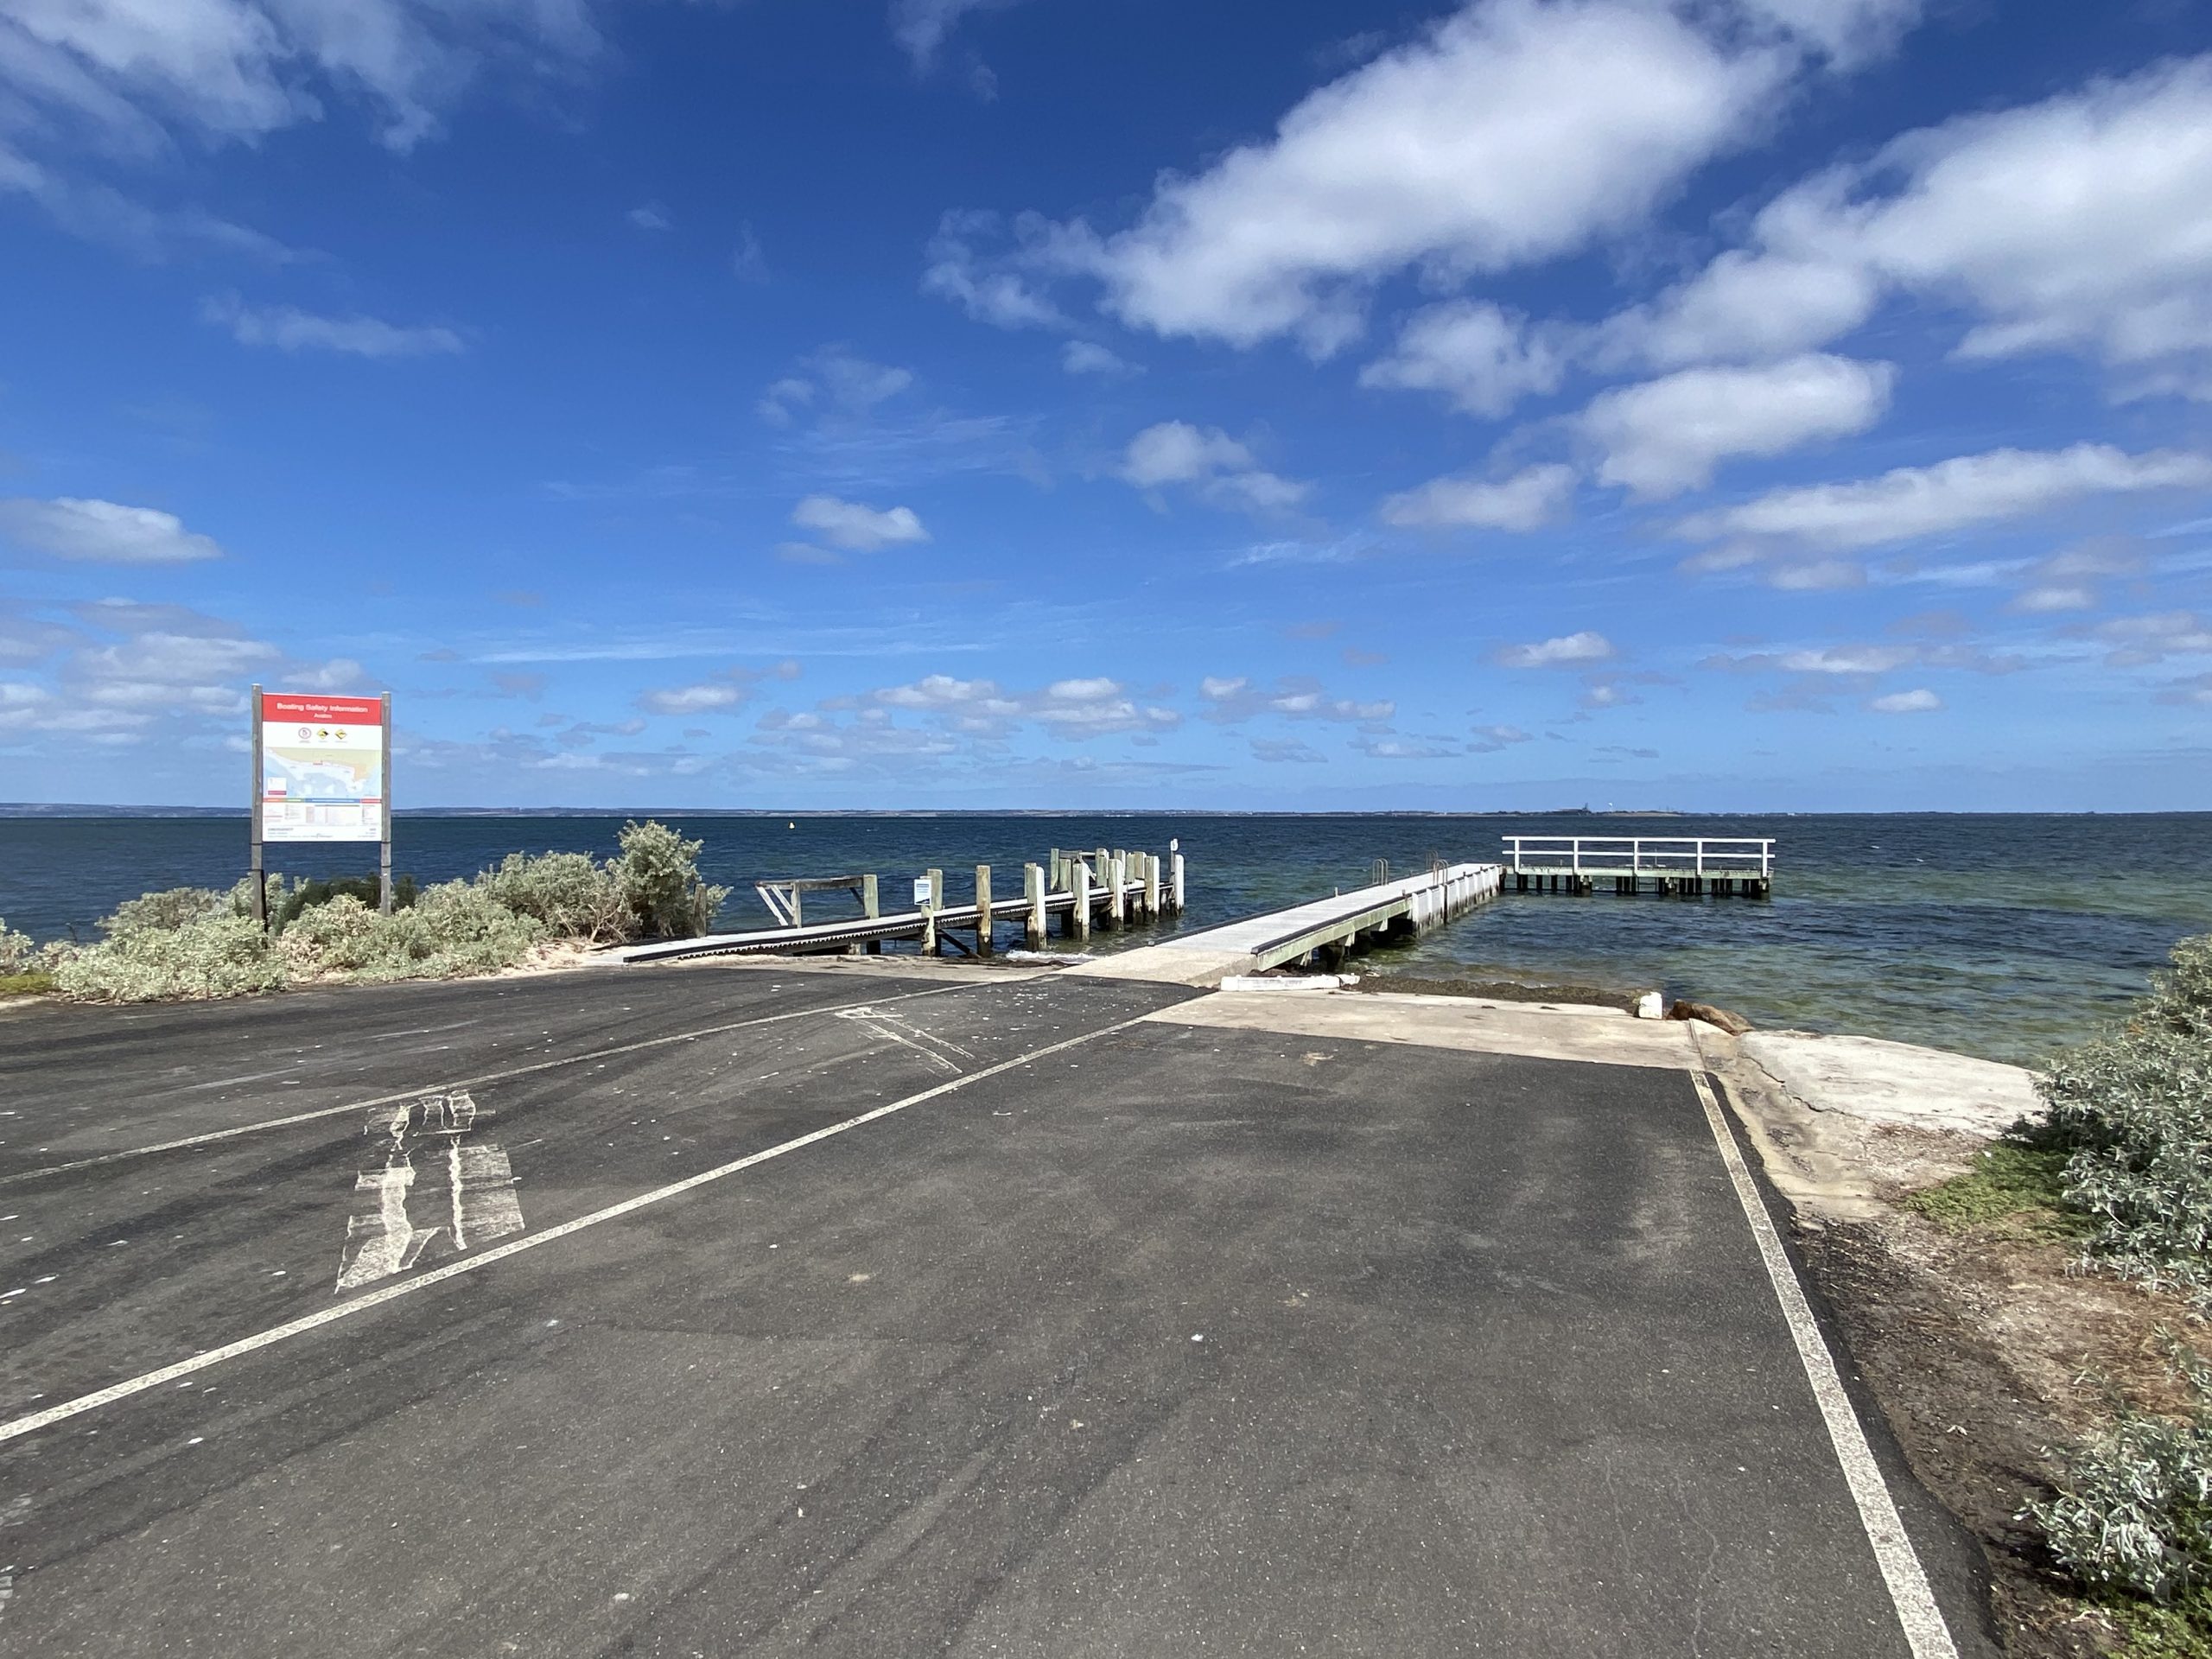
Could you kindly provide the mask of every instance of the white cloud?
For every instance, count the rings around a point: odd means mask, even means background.
[[[746,687],[727,680],[698,683],[674,688],[648,690],[639,697],[639,705],[652,714],[669,715],[696,715],[736,707],[748,700],[752,694]]]
[[[1762,19],[1806,41],[1840,66],[1852,66],[1887,51],[1919,16],[1922,0],[1741,0],[1744,10],[1755,19]]]
[[[1487,481],[1464,476],[1444,477],[1385,499],[1379,511],[1385,523],[1405,528],[1488,528],[1515,531],[1530,531],[1561,516],[1571,501],[1577,477],[1572,467],[1555,463],[1533,466],[1502,481]]]
[[[1405,322],[1394,353],[1369,365],[1359,376],[1362,386],[1438,391],[1447,395],[1455,409],[1493,419],[1505,414],[1526,395],[1555,391],[1565,372],[1570,343],[1558,329],[1531,331],[1526,318],[1486,302],[1455,301],[1425,308]]]
[[[249,637],[234,625],[181,607],[115,600],[87,602],[67,607],[83,626],[50,631],[67,641],[42,682],[17,680],[0,688],[0,732],[73,734],[106,743],[131,742],[167,732],[172,739],[243,721],[246,710],[245,687],[255,677],[325,691],[358,687],[364,678],[360,664],[346,659],[296,659],[272,643]]]
[[[1213,505],[1260,513],[1281,512],[1298,505],[1311,486],[1260,468],[1249,448],[1216,428],[1201,429],[1184,421],[1158,423],[1136,435],[1128,446],[1121,471],[1122,479],[1138,488],[1152,492],[1170,485],[1189,486]]]
[[[1702,272],[1651,302],[1615,315],[1599,332],[1600,360],[1641,361],[1662,369],[1706,362],[1758,361],[1796,353],[1835,339],[1864,323],[1878,303],[1881,285],[1873,275],[1853,262],[1734,249],[1718,257]],[[1773,207],[1758,222],[1771,238],[1784,209]]]
[[[1896,373],[1892,365],[1809,354],[1762,366],[1698,368],[1599,394],[1580,419],[1580,430],[1605,454],[1598,475],[1602,482],[1625,486],[1639,499],[1657,499],[1708,484],[1717,464],[1733,456],[1775,456],[1817,441],[1853,435],[1872,427],[1886,408]]]
[[[1919,688],[1877,696],[1869,701],[1867,707],[1874,712],[1890,715],[1916,714],[1940,710],[1943,706],[1942,699],[1929,689]]]
[[[1466,750],[1471,753],[1488,753],[1499,752],[1507,747],[1532,741],[1529,732],[1509,724],[1491,724],[1474,728]]]
[[[766,283],[772,278],[763,248],[750,221],[740,223],[738,241],[731,257],[732,273],[741,280],[754,283]]]
[[[636,228],[653,232],[664,232],[672,228],[672,222],[665,208],[658,202],[648,202],[629,210],[626,216],[628,222]]]
[[[891,23],[893,37],[908,56],[917,74],[931,69],[944,42],[963,17],[975,12],[1014,3],[1015,0],[892,0]]]
[[[2090,495],[2212,486],[2212,458],[2178,451],[2155,451],[2133,456],[2108,445],[2082,443],[2060,451],[2038,452],[2004,449],[1947,461],[1928,467],[1901,467],[1872,480],[1777,490],[1742,505],[1694,515],[1678,524],[1678,533],[1694,540],[1750,537],[1834,550],[1869,548],[2027,516]]]
[[[2212,654],[2212,620],[2191,611],[2174,611],[2114,618],[2097,625],[2088,632],[2110,648],[2105,662],[2111,667],[2133,667],[2161,662],[2168,657]]]
[[[1140,368],[1104,346],[1085,340],[1069,340],[1063,346],[1061,363],[1064,372],[1078,375],[1096,375],[1105,378],[1122,378],[1142,372]]]
[[[929,541],[930,536],[913,510],[904,505],[879,510],[829,495],[818,494],[804,498],[793,510],[790,521],[840,549],[855,551],[877,551],[887,547]]]
[[[789,425],[804,410],[819,410],[848,420],[861,420],[873,414],[877,407],[912,388],[915,378],[912,370],[878,363],[855,354],[842,346],[828,346],[801,360],[798,372],[779,378],[766,388],[756,407],[761,418],[777,426]]]
[[[2078,351],[2106,363],[2122,397],[2165,392],[2212,399],[2212,238],[2201,235],[2203,201],[2212,195],[2212,55],[2164,65],[2010,111],[1961,118],[1897,139],[1862,168],[1833,169],[1786,193],[1758,215],[1748,248],[1731,251],[1657,302],[1615,318],[1605,332],[1614,352],[1663,365],[1800,352],[1838,337],[1867,320],[1884,292],[1908,292],[1965,306],[1980,319],[1958,346],[1961,358],[1985,360],[2051,351]]]
[[[20,0],[0,16],[0,79],[18,105],[18,118],[93,128],[116,145],[146,150],[171,126],[242,141],[324,115],[330,102],[363,99],[375,109],[383,143],[404,150],[435,130],[437,116],[483,65],[506,60],[554,72],[590,58],[600,43],[584,0],[480,0],[463,7],[415,0],[347,0],[342,5],[287,0]]]
[[[466,342],[455,330],[438,326],[400,326],[367,316],[325,317],[288,306],[248,306],[233,295],[203,301],[202,320],[225,327],[241,345],[273,346],[288,352],[321,350],[374,359],[459,353],[466,350]]]
[[[1280,677],[1271,689],[1259,687],[1244,677],[1207,677],[1200,682],[1199,695],[1207,706],[1205,717],[1217,723],[1235,723],[1268,714],[1294,721],[1348,723],[1373,728],[1394,717],[1397,707],[1392,700],[1344,698],[1330,695],[1319,681],[1302,675]]]
[[[1059,253],[1105,282],[1108,308],[1127,322],[1166,334],[1214,336],[1243,345],[1294,332],[1318,353],[1336,348],[1357,332],[1370,285],[1414,264],[1460,275],[1497,271],[1578,251],[1603,234],[1639,223],[1707,158],[1741,142],[1789,79],[1795,56],[1773,46],[1722,47],[1667,9],[1622,0],[1484,0],[1306,98],[1284,117],[1272,139],[1238,147],[1200,175],[1165,177],[1136,225],[1104,240],[1072,232]]]
[[[1615,646],[1601,633],[1586,630],[1541,641],[1503,648],[1495,657],[1499,665],[1517,670],[1576,665],[1609,660],[1617,656]]]
[[[972,737],[996,739],[1027,722],[1060,739],[1079,740],[1122,734],[1149,734],[1179,725],[1182,716],[1172,709],[1137,702],[1120,682],[1107,677],[1070,677],[1031,692],[1008,691],[989,680],[966,680],[936,673],[912,683],[874,690],[867,699],[879,707],[862,715],[899,709],[925,715],[947,730]]]
[[[187,531],[177,516],[154,509],[128,506],[98,499],[61,498],[48,500],[19,498],[0,501],[0,536],[26,549],[67,560],[124,564],[175,563],[219,557],[223,550],[209,537]]]
[[[971,319],[1008,329],[1032,327],[1055,329],[1067,327],[1068,320],[1055,305],[1017,270],[988,263],[974,245],[978,238],[996,235],[1003,223],[997,214],[973,210],[957,210],[944,214],[927,248],[922,291],[958,303]]]

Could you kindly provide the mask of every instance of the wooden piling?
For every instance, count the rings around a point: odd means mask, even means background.
[[[975,890],[977,912],[976,937],[976,950],[979,957],[989,957],[994,951],[993,931],[994,922],[990,866],[980,863],[975,868]]]
[[[1185,864],[1184,855],[1179,850],[1172,852],[1172,901],[1174,912],[1179,916],[1184,912],[1186,894]]]
[[[1110,855],[1105,874],[1109,887],[1107,925],[1110,931],[1120,931],[1124,926],[1127,918],[1127,874],[1126,855],[1117,851]]]
[[[1160,861],[1157,855],[1143,855],[1145,862],[1145,880],[1144,906],[1146,917],[1148,922],[1156,921],[1160,916]]]
[[[1033,862],[1025,864],[1025,898],[1027,908],[1026,936],[1028,949],[1042,949],[1046,938],[1047,913],[1046,906],[1046,872],[1040,865]]]
[[[938,868],[926,871],[928,894],[922,906],[924,919],[920,946],[923,954],[941,955],[942,947],[937,924],[937,914],[943,906],[943,871]]]
[[[1071,918],[1076,938],[1087,941],[1090,934],[1091,913],[1090,870],[1084,860],[1076,859],[1071,861],[1072,887],[1075,900]]]

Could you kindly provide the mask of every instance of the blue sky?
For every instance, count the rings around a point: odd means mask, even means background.
[[[2185,0],[2075,5],[1969,0],[1486,0],[1470,4],[885,0],[10,0],[0,42],[0,799],[243,804],[245,687],[391,691],[399,804],[838,807],[2212,808],[2212,19]]]

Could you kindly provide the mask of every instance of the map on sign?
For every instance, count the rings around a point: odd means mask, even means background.
[[[264,695],[260,713],[262,769],[260,783],[263,840],[271,842],[377,841],[382,839],[386,756],[381,700],[272,693]]]

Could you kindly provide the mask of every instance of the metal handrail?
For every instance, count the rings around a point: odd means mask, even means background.
[[[1512,873],[1616,874],[1642,873],[1772,876],[1775,840],[1753,837],[1618,837],[1549,836],[1507,836],[1500,838],[1510,854]],[[1586,849],[1596,868],[1586,871],[1583,859]],[[1566,861],[1533,865],[1524,861],[1530,858]],[[1626,868],[1621,866],[1621,849],[1626,849]]]

